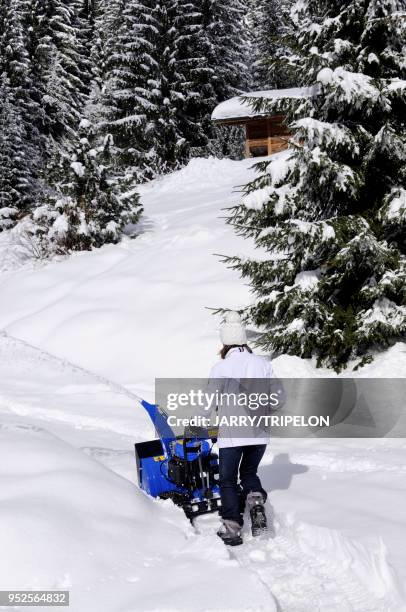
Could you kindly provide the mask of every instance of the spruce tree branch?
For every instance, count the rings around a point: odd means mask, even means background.
[[[249,230],[259,232],[263,231],[269,228],[263,228],[252,226],[235,223],[232,222],[232,219],[229,223],[235,227]]]

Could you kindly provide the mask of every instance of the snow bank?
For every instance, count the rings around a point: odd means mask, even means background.
[[[0,589],[65,589],[70,591],[70,611],[77,612],[148,610],[190,610],[191,602],[184,592],[193,593],[192,605],[195,610],[249,609],[251,605],[260,610],[277,610],[268,603],[269,596],[257,578],[231,562],[227,550],[214,534],[209,541],[209,550],[202,554],[198,546],[192,546],[196,536],[187,520],[170,502],[155,502],[139,491],[133,485],[40,428],[21,424],[2,424],[0,430],[0,547],[5,552],[0,559]],[[209,601],[215,592],[215,600]],[[187,566],[187,579],[184,571]]]
[[[236,309],[246,306],[252,299],[248,285],[241,282],[238,272],[229,269],[214,254],[250,256],[260,254],[251,242],[235,235],[233,228],[224,222],[225,209],[239,202],[242,195],[236,186],[245,184],[255,176],[251,160],[236,161],[211,159],[193,159],[186,168],[141,187],[140,191],[145,210],[142,226],[142,235],[135,240],[126,239],[120,244],[77,254],[61,262],[52,262],[34,269],[24,267],[0,275],[0,328],[56,355],[132,388],[148,391],[150,398],[154,378],[160,376],[205,376],[217,356],[219,317],[214,317],[206,307],[225,307]],[[357,371],[357,375],[390,375],[394,371],[403,377],[406,370],[406,352],[400,347],[378,356],[379,369],[373,363]],[[287,376],[332,375],[329,370],[315,370],[313,362],[281,355],[275,362],[278,373]],[[285,151],[275,155],[269,171],[276,183],[286,170],[289,153]],[[324,225],[325,238],[331,238],[332,228]],[[253,206],[261,206],[262,199],[246,202]],[[353,375],[352,363],[346,374]]]
[[[374,356],[374,361],[355,371],[352,369],[357,366],[358,360],[353,362],[349,362],[347,368],[338,375],[341,377],[357,377],[382,378],[404,378],[406,370],[406,347],[404,342],[399,342],[386,351],[378,353]],[[299,357],[288,355],[281,355],[272,361],[279,376],[288,378],[293,376],[299,378],[330,377],[338,376],[335,372],[326,368],[316,368],[315,360],[302,359]]]
[[[357,575],[377,597],[386,590],[387,595],[394,597],[390,610],[401,610],[400,602],[405,603],[406,568],[402,535],[405,531],[406,501],[406,482],[403,468],[406,445],[405,440],[316,439],[279,440],[272,441],[260,471],[261,479],[270,496],[271,503],[281,517],[280,534],[293,539],[303,552],[309,547],[322,549],[316,556],[321,562],[324,556],[326,567],[330,563],[350,567],[352,575]],[[377,604],[370,609],[382,612],[386,608]],[[331,575],[338,577],[337,571],[332,570]],[[347,562],[339,560],[347,555]],[[359,610],[370,610],[366,605]],[[398,574],[396,579],[393,566]]]
[[[88,430],[95,429],[113,434],[131,436],[135,439],[150,439],[154,433],[153,428],[145,414],[139,407],[138,401],[126,390],[104,379],[51,356],[25,343],[0,334],[0,405],[3,413],[44,421],[51,421],[61,427],[65,426]]]
[[[121,244],[77,254],[61,262],[53,262],[34,270],[22,268],[12,273],[0,275],[0,326],[11,334],[109,378],[140,389],[152,386],[155,376],[200,376],[208,371],[219,350],[218,321],[205,307],[228,306],[232,308],[240,308],[250,300],[249,288],[240,282],[238,273],[229,270],[213,253],[230,254],[250,250],[245,240],[236,236],[232,228],[224,223],[222,208],[236,204],[242,196],[235,188],[254,175],[251,159],[240,162],[213,159],[194,160],[184,169],[146,185],[140,189],[145,211],[142,235],[135,240],[126,239]]]
[[[357,610],[365,612],[389,609],[393,610],[400,609],[402,599],[396,579],[387,561],[387,555],[384,545],[378,542],[376,550],[372,552],[358,542],[346,538],[338,531],[303,523],[292,514],[281,520],[279,527],[281,539],[285,538],[290,542],[292,554],[295,549],[297,558],[307,559],[310,563],[304,564],[298,575],[292,576],[287,581],[275,582],[274,594],[288,612],[307,611],[310,600],[314,610],[327,610],[331,612],[337,612]],[[319,572],[321,576],[325,573],[324,592],[314,586],[314,574]],[[279,542],[274,546],[269,546],[271,558],[278,559],[279,553]],[[297,595],[300,591],[305,593],[306,603],[299,601]],[[334,576],[333,585],[327,576]]]

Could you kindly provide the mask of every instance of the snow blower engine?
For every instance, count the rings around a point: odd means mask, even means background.
[[[192,520],[199,515],[217,511],[221,506],[218,481],[218,456],[212,452],[212,447],[215,441],[214,433],[207,430],[198,432],[193,435],[191,431],[186,431],[182,437],[176,436],[168,423],[166,414],[158,406],[147,403],[143,400],[141,404],[148,413],[156,429],[159,439],[135,444],[135,452],[138,474],[139,487],[153,497],[164,499],[170,499],[177,505],[182,507],[187,517]]]

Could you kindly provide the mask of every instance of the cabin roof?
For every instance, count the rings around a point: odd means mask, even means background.
[[[267,116],[269,113],[255,111],[249,104],[249,98],[261,98],[270,100],[274,100],[310,97],[315,94],[315,87],[296,87],[298,88],[281,89],[247,92],[220,103],[214,110],[212,114],[212,120],[216,122],[221,122],[231,120],[240,120],[242,122],[251,118]]]

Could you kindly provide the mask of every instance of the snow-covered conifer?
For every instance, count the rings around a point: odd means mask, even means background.
[[[178,1],[159,0],[153,3],[153,17],[156,30],[154,52],[158,66],[155,85],[153,91],[153,100],[155,108],[154,135],[154,146],[159,162],[161,170],[166,171],[175,168],[185,162],[189,158],[188,142],[181,125],[184,121],[183,108],[185,102],[184,85],[185,77],[182,72],[185,68],[178,61],[178,42],[183,33],[178,30],[183,21],[178,19]]]
[[[286,57],[290,50],[286,39],[294,34],[289,14],[289,10],[292,3],[291,0],[252,0],[249,15],[249,28],[251,44],[250,61],[250,67],[251,87],[258,90],[289,87],[292,83],[290,73],[287,69]]]
[[[361,0],[357,3],[320,1],[295,4],[292,15],[297,27],[296,55],[288,58],[289,67],[296,71],[298,82],[314,86],[313,94],[291,108],[289,118],[295,133],[293,145],[285,160],[278,159],[262,164],[260,177],[248,186],[242,203],[234,210],[230,219],[242,233],[253,238],[263,254],[260,259],[228,259],[250,281],[258,299],[249,311],[253,320],[262,330],[260,344],[267,349],[286,352],[304,357],[316,356],[319,363],[339,369],[351,358],[369,359],[375,349],[381,349],[405,334],[406,328],[405,169],[406,155],[405,124],[405,69],[404,56],[406,23],[403,0]]]
[[[204,131],[210,137],[205,153],[210,153],[220,156],[241,157],[243,149],[243,134],[239,128],[228,128],[214,126],[210,120],[211,112],[217,104],[248,89],[251,85],[248,67],[251,50],[249,42],[248,21],[247,22],[248,4],[240,0],[199,0],[203,28],[201,48],[203,49],[208,79],[206,88],[201,91],[206,100],[209,111],[203,119]]]
[[[43,114],[44,134],[57,141],[67,138],[68,134],[74,134],[80,121],[89,90],[90,67],[85,45],[83,29],[85,25],[79,14],[79,2],[67,0],[33,0],[33,34],[34,48],[33,52],[34,60],[41,90],[41,106]]]
[[[57,175],[65,178],[57,183],[49,191],[42,206],[37,207],[32,214],[32,232],[48,252],[65,253],[75,250],[83,250],[99,247],[106,243],[118,242],[126,225],[130,223],[136,223],[141,212],[137,192],[125,192],[123,181],[117,182],[117,175],[110,174],[113,163],[111,159],[111,137],[107,136],[100,140],[97,132],[89,121],[85,119],[80,123],[76,144],[76,151],[72,154],[67,154],[67,148],[60,148],[59,169],[55,169]]]
[[[0,9],[0,230],[8,228],[34,204],[39,188],[38,174],[40,161],[41,143],[39,131],[40,117],[40,110],[38,102],[38,88],[35,80],[30,50],[31,36],[31,13],[28,0],[5,0]]]
[[[202,0],[202,16],[208,42],[207,56],[209,65],[213,71],[213,84],[218,102],[222,101],[246,89],[248,82],[247,66],[248,36],[246,20],[247,4],[241,0]]]
[[[125,2],[114,2],[106,5],[105,12],[100,22],[105,29],[104,36],[104,51],[106,63],[102,96],[103,112],[102,120],[106,134],[112,134],[118,163],[127,173],[132,172],[135,182],[150,177],[157,168],[157,155],[154,145],[154,121],[157,114],[154,97],[156,93],[157,69],[157,62],[154,56],[157,43],[157,28],[154,23],[153,4],[150,0],[129,0]]]
[[[204,27],[201,0],[177,0],[175,20],[176,36],[174,40],[175,49],[174,58],[177,64],[180,80],[179,89],[182,95],[177,113],[180,129],[188,144],[188,151],[193,155],[200,155],[206,153],[212,129],[211,113],[217,102],[213,83],[214,71],[210,66],[208,57],[209,45],[206,32]]]

